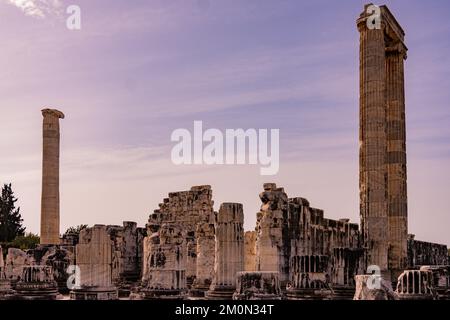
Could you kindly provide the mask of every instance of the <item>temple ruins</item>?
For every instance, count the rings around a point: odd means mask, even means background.
[[[16,248],[0,249],[0,300],[21,299],[25,300],[60,299],[87,300],[148,299],[323,300],[401,300],[450,299],[450,267],[447,246],[418,240],[408,230],[404,63],[406,57],[405,32],[386,6],[380,6],[380,27],[369,26],[368,4],[357,20],[360,42],[360,169],[359,176],[360,198],[360,226],[344,217],[337,220],[327,218],[325,212],[298,195],[290,196],[288,190],[272,182],[264,184],[259,195],[261,206],[257,213],[239,203],[228,202],[220,204],[218,211],[214,211],[213,190],[209,185],[194,186],[185,191],[171,192],[148,217],[147,225],[139,227],[135,222],[126,221],[121,225],[97,225],[81,230],[80,234],[69,234],[60,239],[59,220],[59,155],[60,132],[59,121],[65,114],[55,109],[43,109],[43,154],[42,177],[41,244],[35,249],[24,251]],[[254,214],[256,218],[255,230],[243,231],[244,219]]]

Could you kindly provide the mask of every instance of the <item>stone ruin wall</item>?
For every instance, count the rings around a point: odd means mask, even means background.
[[[193,286],[196,289],[204,292],[208,290],[212,282],[214,275],[215,249],[215,228],[214,223],[201,223],[197,225],[196,233],[197,245],[197,258],[196,277]]]
[[[186,288],[186,264],[187,260],[186,235],[182,225],[173,223],[164,223],[161,227],[157,235],[151,237],[148,267],[148,281],[146,284],[146,291],[149,296],[159,296],[167,294],[174,295],[183,295]]]
[[[73,252],[73,248],[68,248],[61,246],[38,246],[37,248],[25,251],[15,248],[9,248],[7,252],[6,259],[4,260],[3,275],[4,278],[14,284],[22,280],[24,268],[36,266],[47,266],[52,268],[53,276],[58,285],[60,292],[64,292],[68,291],[66,283],[68,276],[66,271],[69,266],[75,264],[75,256]]]
[[[279,271],[282,288],[286,285],[296,288],[301,287],[309,287],[316,283],[322,283],[321,286],[331,285],[353,287],[355,274],[364,273],[364,251],[361,244],[358,225],[351,223],[346,218],[338,221],[324,218],[322,210],[311,208],[308,201],[302,198],[288,198],[283,188],[279,188],[273,183],[264,184],[264,190],[260,195],[262,205],[257,217],[256,262],[257,271]]]
[[[106,227],[111,239],[113,242],[113,282],[120,286],[139,281],[142,277],[143,257],[143,242],[148,230],[144,228],[138,228],[136,222],[124,221],[122,226],[109,225]]]
[[[186,236],[185,240],[187,249],[186,274],[188,287],[194,283],[197,273],[197,240],[196,235],[197,225],[203,223],[213,223],[215,215],[213,207],[212,194],[211,186],[206,185],[204,186],[194,186],[188,191],[175,192],[169,193],[169,197],[164,199],[157,210],[149,216],[147,227],[148,236],[144,241],[144,264],[143,281],[148,280],[148,272],[150,237],[158,232],[161,226],[166,223],[173,223],[180,224],[184,229]]]
[[[257,214],[256,237],[256,267],[257,271],[274,271],[279,272],[279,278],[283,288],[289,279],[289,264],[290,246],[288,222],[289,222],[288,211],[288,198],[283,188],[277,188],[275,184],[267,183],[264,186],[264,190],[259,196],[262,202],[261,210]]]
[[[25,267],[41,266],[52,266],[57,283],[65,286],[67,278],[65,271],[70,264],[77,264],[82,270],[82,284],[88,286],[101,286],[123,289],[128,292],[143,279],[144,296],[152,297],[171,292],[183,298],[189,288],[192,295],[197,290],[201,298],[214,282],[214,272],[217,231],[217,214],[213,210],[212,192],[210,186],[198,186],[188,191],[171,193],[150,217],[146,228],[138,228],[135,222],[124,222],[123,226],[97,225],[81,232],[76,257],[71,246],[41,246],[34,250],[9,249],[4,264],[2,276],[13,284],[20,282]],[[264,190],[260,195],[262,206],[257,215],[257,225],[254,231],[247,231],[243,238],[243,267],[235,270],[254,273],[241,273],[243,277],[273,274],[283,291],[288,287],[287,298],[304,298],[305,288],[334,289],[342,287],[355,289],[354,275],[366,273],[365,256],[358,226],[347,219],[335,220],[324,218],[323,210],[310,207],[308,200],[299,197],[289,198],[283,189],[270,182],[264,185]],[[421,266],[448,266],[447,246],[414,240],[411,234],[408,243],[408,257],[411,270],[417,270]],[[447,296],[449,271],[439,270],[447,284],[442,291]],[[215,292],[210,290],[210,296],[223,295],[229,296],[230,292]],[[90,258],[100,251],[103,257],[99,261]],[[96,229],[101,229],[96,241],[92,240]],[[227,265],[231,261],[221,261]],[[189,278],[193,286],[188,286]],[[242,207],[237,211],[242,212]]]
[[[420,266],[426,266],[430,265],[441,266],[445,266],[450,264],[448,257],[448,249],[446,245],[439,244],[415,240],[413,235],[410,236],[407,242],[408,262],[408,268],[414,268]]]
[[[323,210],[311,208],[308,201],[302,198],[293,198],[289,200],[291,243],[291,260],[292,274],[305,272],[324,272],[331,284],[335,286],[354,286],[354,276],[365,272],[364,253],[360,239],[360,232],[357,224],[350,223],[348,219],[335,220],[324,218]]]

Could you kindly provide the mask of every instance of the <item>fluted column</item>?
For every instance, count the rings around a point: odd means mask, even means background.
[[[59,187],[59,169],[60,147],[60,132],[59,119],[64,119],[64,114],[58,110],[50,109],[42,109],[43,121],[43,152],[42,175],[41,221],[40,244],[59,244],[60,240],[59,236],[60,218]]]
[[[386,160],[388,180],[388,207],[389,231],[388,233],[390,246],[389,257],[389,268],[399,275],[407,266],[407,178],[406,155],[405,103],[404,76],[404,60],[406,57],[406,49],[400,42],[386,49],[386,74],[387,96],[387,155]]]
[[[388,237],[387,192],[386,182],[387,178],[385,161],[386,157],[386,118],[385,53],[384,33],[382,29],[369,29],[364,18],[358,21],[360,36],[360,205],[361,225],[364,243],[368,250],[367,264],[376,265],[384,272],[388,267]]]
[[[77,265],[80,269],[80,285],[91,287],[95,286],[102,287],[110,287],[112,284],[112,275],[113,245],[110,237],[107,232],[106,226],[102,225],[95,225],[91,228],[85,229],[80,232],[79,241],[76,247],[76,251]]]
[[[244,242],[243,219],[243,209],[242,204],[234,203],[223,203],[220,208],[215,225],[215,256],[214,275],[213,282],[207,294],[208,298],[226,298],[230,299],[236,287],[236,273],[244,270]]]

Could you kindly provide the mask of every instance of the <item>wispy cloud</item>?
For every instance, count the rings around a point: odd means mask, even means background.
[[[61,11],[61,0],[4,0],[8,3],[15,6],[21,10],[25,15],[37,18],[44,18],[51,15],[59,15]]]

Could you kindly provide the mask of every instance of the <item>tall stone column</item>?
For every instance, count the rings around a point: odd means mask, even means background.
[[[382,273],[394,280],[407,265],[407,208],[405,107],[404,73],[403,61],[406,57],[407,48],[404,43],[404,31],[386,6],[379,7],[379,28],[375,25],[367,25],[368,18],[373,19],[374,12],[367,12],[368,5],[357,21],[360,34],[360,205],[361,225],[364,244],[368,251],[367,264],[379,266]]]
[[[360,204],[361,226],[364,243],[368,249],[367,264],[379,266],[382,271],[386,271],[388,267],[388,226],[387,203],[386,199],[387,193],[386,182],[387,178],[385,161],[386,155],[386,116],[385,55],[384,33],[382,29],[368,29],[365,18],[358,20],[358,29],[360,33],[360,130],[359,134],[360,146]]]
[[[43,152],[42,175],[41,221],[40,243],[46,245],[51,244],[55,245],[60,244],[59,232],[60,222],[59,184],[59,169],[60,147],[60,132],[59,119],[64,119],[64,114],[58,110],[52,109],[42,109],[43,121]]]
[[[406,59],[406,47],[400,42],[391,44],[387,47],[386,52],[387,115],[387,156],[386,160],[388,180],[388,234],[390,246],[389,251],[389,269],[393,271],[393,275],[396,279],[407,266],[407,181],[406,158],[405,101],[404,78],[404,59]]]
[[[213,282],[206,296],[211,299],[231,299],[236,287],[237,273],[244,270],[244,251],[243,208],[242,204],[236,203],[223,203],[220,208],[215,225],[215,261]]]

